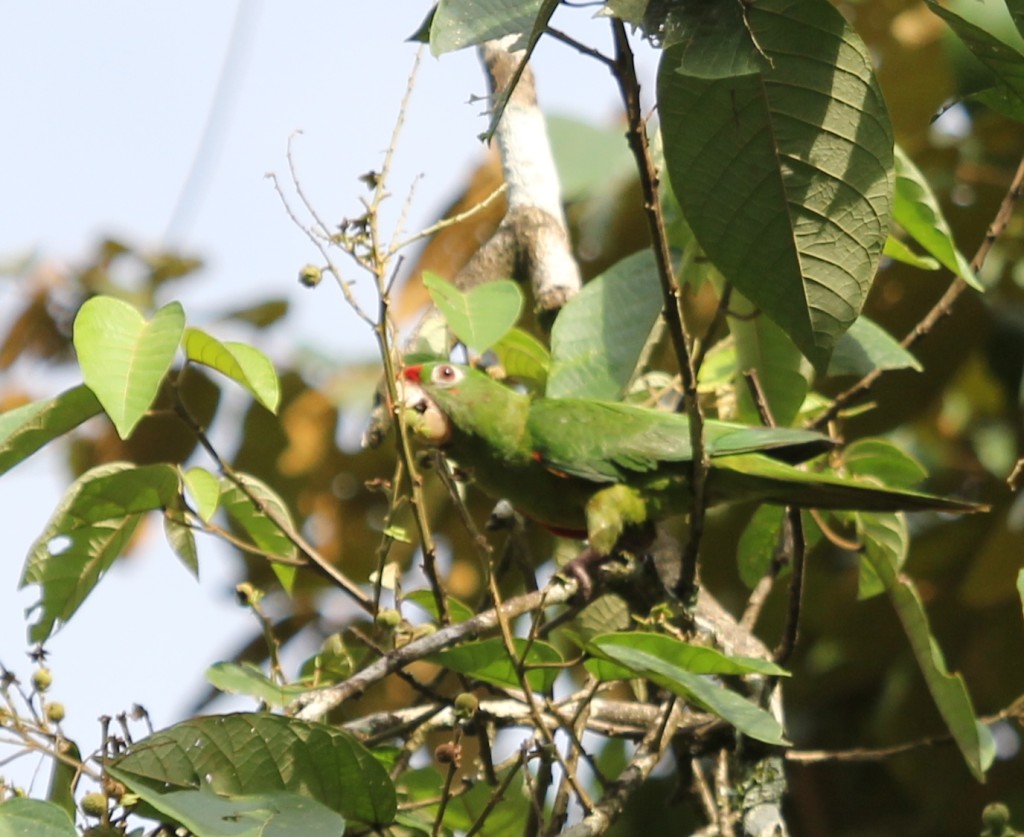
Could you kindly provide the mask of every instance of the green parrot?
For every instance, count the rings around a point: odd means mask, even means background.
[[[419,441],[439,448],[489,496],[506,499],[519,511],[557,534],[586,539],[597,556],[611,555],[624,535],[668,516],[689,511],[692,500],[689,489],[692,455],[687,416],[629,404],[581,399],[530,398],[471,367],[441,361],[406,366],[399,375],[398,389],[407,425]],[[833,448],[833,441],[820,433],[794,428],[769,428],[706,420],[704,440],[709,463],[705,494],[710,505],[749,500],[811,508],[872,511],[923,510],[966,512],[983,510],[982,506],[912,491],[887,488],[794,467]]]

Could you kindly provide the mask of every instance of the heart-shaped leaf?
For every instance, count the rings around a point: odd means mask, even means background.
[[[499,341],[516,323],[521,313],[523,302],[522,292],[515,282],[505,279],[492,281],[463,292],[439,276],[425,272],[423,282],[436,306],[444,316],[450,329],[461,342],[474,351],[481,353]]]
[[[74,324],[73,340],[86,385],[93,391],[122,439],[127,438],[156,399],[161,382],[171,366],[184,329],[185,317],[181,304],[173,302],[158,310],[151,321],[146,321],[139,311],[125,301],[99,295],[87,301],[79,311]]]

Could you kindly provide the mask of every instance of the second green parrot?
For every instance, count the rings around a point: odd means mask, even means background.
[[[689,511],[692,499],[689,489],[692,457],[687,416],[639,406],[582,399],[531,399],[474,368],[442,361],[406,366],[400,374],[398,389],[407,424],[419,441],[438,447],[489,496],[507,499],[521,513],[559,534],[587,539],[597,555],[610,555],[625,533],[668,516]],[[883,511],[907,510],[978,511],[980,506],[917,492],[888,488],[794,467],[834,447],[832,440],[821,434],[803,429],[755,427],[707,419],[704,436],[709,465],[705,492],[710,505],[751,500],[776,504],[825,509]]]

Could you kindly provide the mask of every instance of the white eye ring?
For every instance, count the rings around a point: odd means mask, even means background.
[[[449,364],[439,364],[431,371],[431,382],[437,385],[444,386],[450,386],[456,384],[462,380],[464,376],[464,371]]]

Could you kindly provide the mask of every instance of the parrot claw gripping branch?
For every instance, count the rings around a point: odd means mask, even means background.
[[[399,375],[398,390],[403,417],[418,442],[437,448],[491,498],[508,500],[516,510],[555,533],[587,539],[588,545],[565,572],[579,581],[583,594],[590,594],[589,568],[623,549],[651,540],[654,524],[667,517],[688,512],[690,505],[689,477],[692,454],[687,416],[624,403],[568,398],[530,398],[473,367],[442,361],[407,365]],[[858,511],[917,511],[970,512],[983,510],[983,506],[904,489],[889,488],[799,466],[835,447],[831,438],[812,430],[750,426],[707,419],[704,429],[709,466],[706,491],[709,505],[749,501],[804,508]]]

